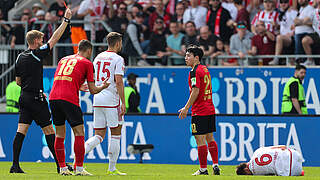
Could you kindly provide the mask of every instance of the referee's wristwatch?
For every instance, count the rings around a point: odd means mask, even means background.
[[[71,22],[69,18],[64,17],[64,22],[67,22],[69,25],[70,23]]]

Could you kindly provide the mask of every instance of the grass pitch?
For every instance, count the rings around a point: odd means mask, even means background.
[[[213,176],[211,167],[208,172],[212,175],[206,176],[199,176],[195,177],[190,175],[200,167],[197,165],[178,165],[156,164],[118,164],[117,167],[120,171],[126,172],[129,175],[125,176],[107,176],[106,171],[109,164],[97,163],[86,163],[85,166],[88,171],[95,175],[88,177],[71,176],[65,177],[61,176],[56,173],[56,168],[54,163],[36,163],[26,162],[20,164],[22,168],[27,174],[10,174],[9,171],[12,162],[0,162],[0,180],[5,180],[9,179],[20,180],[20,179],[27,180],[33,180],[44,179],[49,180],[82,179],[80,180],[88,179],[92,180],[97,179],[124,179],[151,180],[155,179],[174,180],[204,179],[227,179],[225,180],[234,179],[284,179],[320,179],[320,167],[304,167],[305,176],[301,177],[286,177],[264,176],[237,176],[235,173],[235,166],[220,166],[221,170],[221,176]]]

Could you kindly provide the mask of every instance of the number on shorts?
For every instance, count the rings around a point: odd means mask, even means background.
[[[268,154],[264,154],[260,157],[260,161],[258,158],[255,158],[255,160],[256,164],[260,166],[264,166],[270,164],[272,161],[272,156]],[[268,158],[268,160],[266,161],[264,161],[264,158]]]
[[[101,77],[102,82],[103,81],[106,79],[108,80],[110,77],[110,72],[108,68],[108,65],[109,67],[111,63],[109,62],[104,62],[103,65],[102,69],[102,73],[106,73],[106,78],[105,77]],[[100,79],[100,73],[101,63],[99,60],[97,63],[98,67],[97,74],[97,81],[99,81]]]

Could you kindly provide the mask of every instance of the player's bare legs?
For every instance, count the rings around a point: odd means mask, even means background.
[[[108,175],[126,175],[126,173],[122,173],[117,170],[116,168],[116,164],[119,156],[120,150],[120,142],[122,125],[118,125],[118,126],[113,128],[111,127],[110,126],[111,134],[111,138],[108,146],[109,164]]]
[[[20,154],[25,135],[27,134],[28,129],[30,125],[28,124],[18,123],[18,127],[16,135],[13,142],[13,163],[11,168],[10,169],[10,173],[24,173],[24,171],[20,168],[19,161]]]
[[[220,170],[218,164],[218,147],[216,142],[213,136],[213,133],[207,133],[206,136],[206,140],[208,145],[208,149],[210,153],[213,163],[213,171],[215,175],[220,175]]]
[[[51,124],[47,126],[42,128],[42,130],[45,135],[46,141],[49,148],[53,156],[56,163],[57,169],[59,174],[60,170],[60,168],[56,155],[54,147],[55,141],[55,132],[53,128],[52,124]]]

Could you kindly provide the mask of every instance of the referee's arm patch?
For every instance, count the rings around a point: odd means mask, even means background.
[[[40,49],[41,50],[47,49],[49,47],[47,46],[49,45],[45,44],[41,46]]]

